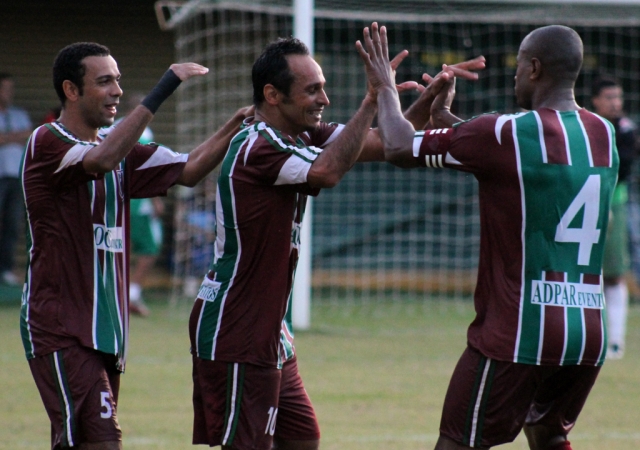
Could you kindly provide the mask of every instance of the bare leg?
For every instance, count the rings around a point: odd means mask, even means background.
[[[156,259],[156,255],[139,255],[137,259],[135,266],[132,271],[131,276],[131,283],[142,284],[146,276],[152,267]]]
[[[555,432],[553,432],[546,427],[540,425],[532,426],[525,425],[523,429],[527,438],[530,450],[546,450],[567,441],[567,437],[564,435],[559,435]]]
[[[142,290],[142,285],[143,281],[153,266],[156,260],[156,255],[139,255],[136,260],[135,266],[132,271],[130,289],[130,309],[131,313],[145,317],[151,313],[141,297]]]
[[[440,436],[435,446],[435,450],[462,450],[469,449],[472,447],[465,446],[457,443],[449,438],[444,436]]]

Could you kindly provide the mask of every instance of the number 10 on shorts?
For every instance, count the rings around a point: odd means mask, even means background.
[[[268,435],[273,436],[275,431],[277,412],[278,412],[278,408],[270,407],[268,413],[269,419],[268,417],[267,425],[265,430],[265,434],[270,434]]]

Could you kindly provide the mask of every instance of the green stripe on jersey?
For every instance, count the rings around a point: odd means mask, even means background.
[[[266,139],[274,148],[284,152],[294,154],[306,162],[313,163],[313,162],[320,152],[312,149],[314,147],[307,147],[302,140],[298,138],[295,145],[291,144],[289,140],[283,137],[282,133],[272,128],[260,130],[260,135]],[[269,132],[273,132],[275,136]]]
[[[116,263],[117,253],[105,250],[103,265],[99,259],[99,252],[96,251],[95,269],[97,286],[96,339],[97,349],[110,354],[122,353],[122,327],[120,322],[117,302],[118,302],[116,286],[117,282]],[[117,176],[115,171],[105,174],[104,179],[105,195],[104,228],[108,229],[117,227]]]
[[[222,256],[216,262],[213,269],[217,274],[216,278],[223,281],[213,301],[204,301],[200,319],[198,324],[197,347],[198,356],[206,359],[213,358],[214,341],[219,325],[220,310],[238,263],[240,256],[232,181],[231,176],[241,148],[254,127],[250,127],[234,137],[222,164],[218,182],[218,193],[223,213],[222,219],[224,228],[225,237]]]
[[[31,359],[35,356],[34,353],[33,340],[32,342],[29,326],[28,320],[29,316],[29,304],[27,300],[29,295],[28,291],[22,293],[22,298],[20,316],[20,332],[23,345],[27,359]],[[30,287],[30,284],[26,285]]]
[[[47,129],[51,131],[55,136],[61,140],[66,143],[73,144],[87,145],[91,145],[95,146],[98,145],[97,143],[84,141],[80,140],[72,134],[66,130],[66,129],[63,125],[59,124],[60,129],[53,125],[48,123],[44,125]],[[61,128],[64,131],[60,131]]]
[[[31,282],[30,262],[31,258],[31,251],[33,244],[33,238],[30,221],[27,219],[26,228],[25,245],[28,257],[25,269],[27,276],[27,280],[26,289],[23,290],[21,300],[20,323],[20,332],[27,359],[30,359],[34,357],[34,349],[28,322],[29,316],[29,305],[28,301],[30,292]],[[27,155],[25,154],[20,166],[20,176],[21,188],[24,193],[24,176],[24,165]]]
[[[120,321],[117,286],[117,268],[116,259],[118,254],[110,251],[105,252],[106,258],[104,264],[105,280],[105,290],[108,299],[109,313],[109,319],[111,323],[111,327],[115,333],[116,345],[120,354],[123,354],[122,339],[122,325]],[[106,224],[107,228],[117,228],[119,224],[117,223],[118,207],[118,187],[117,172],[113,171],[105,175],[106,201]]]
[[[615,171],[608,167],[591,167],[588,151],[588,139],[579,120],[578,112],[558,113],[568,141],[568,164],[550,164],[544,162],[536,113],[525,114],[515,119],[514,124],[522,189],[524,228],[523,233],[524,245],[523,252],[524,262],[520,325],[515,361],[530,364],[539,363],[544,339],[545,308],[565,308],[565,352],[562,364],[578,364],[584,349],[584,307],[573,302],[591,287],[582,284],[581,275],[586,274],[600,275],[603,249],[608,219],[608,206],[615,183]],[[561,303],[548,303],[549,295],[538,282],[543,281],[545,272],[564,273],[564,282],[555,284],[554,288],[559,289],[554,298]],[[560,223],[568,220],[568,232],[559,238]],[[597,206],[593,200],[598,196],[600,200]],[[553,208],[549,207],[549,199],[553,199]],[[583,198],[591,199],[586,203]]]

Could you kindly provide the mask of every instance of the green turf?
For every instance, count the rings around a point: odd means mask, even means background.
[[[301,373],[318,414],[322,432],[322,449],[373,450],[391,449],[404,450],[431,449],[436,440],[441,405],[451,371],[464,346],[466,328],[473,314],[471,304],[462,302],[376,303],[372,306],[339,306],[334,302],[322,304],[317,302],[312,311],[312,330],[297,333],[296,340]],[[149,304],[153,313],[148,319],[132,318],[129,364],[122,381],[119,415],[124,434],[124,449],[191,449],[190,361],[187,331],[190,301],[171,309],[162,295]],[[571,438],[576,450],[616,449],[627,450],[640,448],[640,315],[640,306],[633,305],[630,312],[627,354],[623,360],[607,362]],[[0,304],[0,337],[4,345],[0,357],[0,449],[46,449],[49,441],[48,421],[23,355],[18,330],[18,303]],[[522,435],[514,443],[499,447],[506,449],[526,449]]]

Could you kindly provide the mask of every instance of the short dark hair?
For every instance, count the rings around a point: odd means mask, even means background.
[[[591,88],[591,92],[592,98],[599,96],[603,89],[614,87],[622,87],[618,80],[613,77],[609,76],[601,76],[594,81]]]
[[[0,72],[0,82],[4,81],[5,80],[9,80],[13,79],[13,75],[7,72]]]
[[[562,83],[569,83],[573,87],[580,71],[583,61],[583,43],[578,33],[571,28],[560,25],[550,25],[535,29],[525,38],[527,41],[527,50],[531,56],[538,58],[542,65],[552,79]]]
[[[91,56],[110,56],[110,51],[106,46],[92,42],[79,42],[67,46],[61,50],[56,57],[53,66],[53,83],[57,94],[63,106],[66,101],[66,96],[63,89],[63,82],[68,79],[78,87],[81,96],[83,93],[83,78],[86,72],[86,68],[83,62],[84,58]]]
[[[252,70],[253,96],[253,101],[255,106],[261,105],[265,99],[264,96],[264,89],[265,85],[270,84],[286,95],[289,95],[290,88],[294,80],[286,57],[290,55],[310,55],[308,47],[303,42],[296,38],[290,37],[288,38],[279,38],[275,41],[268,44],[262,53],[255,61]]]

